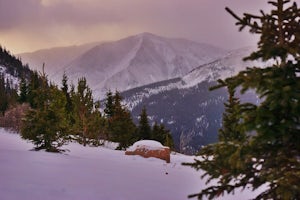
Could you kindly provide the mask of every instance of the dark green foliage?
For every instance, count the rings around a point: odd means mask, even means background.
[[[67,114],[68,114],[72,113],[73,109],[73,105],[71,97],[69,90],[68,82],[68,78],[66,74],[64,72],[62,82],[62,87],[61,89],[65,96],[67,101],[65,107]]]
[[[4,77],[2,76],[0,76],[0,111],[3,116],[4,114],[4,113],[6,110],[8,106],[8,101],[6,93],[5,82]]]
[[[30,75],[32,73],[28,66],[29,65],[23,65],[20,59],[19,59],[14,56],[8,51],[4,48],[0,46],[0,65],[5,66],[6,70],[7,73],[15,77],[21,78],[23,76],[27,79]]]
[[[114,141],[115,142],[119,142],[118,150],[119,149],[124,149],[134,143],[138,138],[136,133],[136,129],[137,129],[132,119],[129,111],[122,104],[122,97],[118,91],[117,90],[113,96],[111,92],[107,92],[106,106],[104,111],[106,115],[107,119],[107,129],[110,140]]]
[[[262,16],[257,16],[250,14],[244,14],[244,18],[241,18],[236,15],[228,8],[226,9],[233,17],[237,19],[237,25],[240,26],[240,30],[242,30],[246,27],[250,27],[250,32],[260,35],[260,40],[258,44],[258,50],[245,59],[255,60],[261,58],[265,61],[271,59],[280,59],[282,65],[284,65],[289,54],[295,57],[299,57],[300,48],[299,44],[300,42],[300,38],[299,31],[300,33],[299,19],[297,19],[299,16],[299,8],[294,0],[292,4],[290,0],[278,0],[276,1],[269,1],[270,4],[276,7],[276,10],[268,14],[261,11]]]
[[[50,152],[57,152],[62,151],[58,148],[67,142],[67,124],[64,109],[65,104],[66,100],[62,92],[55,86],[49,86],[45,74],[41,77],[43,81],[41,87],[34,91],[38,100],[32,99],[37,102],[36,107],[28,112],[25,118],[22,126],[21,131],[22,138],[32,141],[36,146],[36,150],[44,149]]]
[[[99,111],[98,112],[99,107],[95,108],[94,99],[93,101],[92,92],[87,83],[85,77],[78,80],[77,90],[72,96],[74,108],[74,120],[75,122],[72,131],[77,137],[78,135],[77,141],[85,146],[88,144],[98,144],[99,137],[98,132],[96,127],[100,128],[100,121],[101,115]]]
[[[20,104],[27,102],[28,88],[27,83],[24,77],[21,77],[21,80],[19,85],[20,91],[19,100],[18,98],[19,103],[22,103]]]
[[[205,176],[209,176],[209,181],[215,178],[219,179],[218,184],[204,189],[198,194],[192,195],[201,199],[205,196],[211,199],[223,194],[233,192],[238,188],[244,188],[250,185],[255,190],[264,184],[269,184],[268,189],[258,195],[255,199],[298,199],[300,195],[300,136],[299,132],[300,120],[300,81],[299,74],[300,70],[299,59],[300,52],[299,39],[300,25],[299,21],[300,11],[294,1],[277,0],[268,2],[275,7],[269,15],[262,12],[262,16],[256,16],[245,14],[244,18],[238,18],[231,10],[226,8],[238,21],[239,28],[250,27],[251,32],[261,34],[261,39],[258,45],[258,51],[253,53],[247,58],[252,60],[260,58],[264,60],[274,59],[277,63],[264,69],[253,67],[241,72],[237,75],[220,82],[220,87],[226,86],[231,94],[230,90],[240,88],[242,93],[252,88],[260,97],[262,102],[258,105],[247,103],[240,105],[232,96],[226,106],[226,112],[224,116],[223,128],[220,132],[220,142],[207,146],[200,151],[203,161],[198,160],[190,165],[198,170],[202,169],[207,170]]]
[[[125,149],[136,141],[136,134],[135,136],[136,131],[136,127],[132,120],[130,113],[127,109],[118,107],[116,107],[115,114],[112,118],[112,124],[110,128],[111,136],[112,140],[119,143],[118,149]]]
[[[215,144],[208,145],[202,148],[198,155],[203,159],[201,161],[197,160],[192,164],[186,164],[198,169],[196,170],[202,169],[206,171],[202,177],[209,176],[208,182],[214,179],[220,179],[221,186],[212,186],[205,189],[201,191],[201,193],[194,195],[189,196],[193,197],[197,196],[200,200],[206,196],[211,199],[222,194],[223,190],[230,192],[235,188],[230,186],[230,182],[232,178],[238,176],[241,170],[245,168],[244,161],[245,157],[242,156],[244,152],[241,148],[243,144],[246,140],[246,136],[240,129],[241,120],[239,116],[243,106],[238,99],[234,96],[235,92],[234,88],[228,86],[226,82],[220,80],[219,82],[221,86],[227,86],[228,91],[229,95],[228,101],[224,103],[225,107],[225,112],[223,115],[223,122],[222,129],[219,130],[219,142]]]
[[[32,102],[32,110],[26,115],[22,129],[22,137],[32,141],[36,146],[36,150],[45,149],[48,151],[60,151],[57,149],[72,138],[84,145],[89,145],[100,146],[100,138],[104,133],[105,120],[103,119],[99,110],[100,107],[99,102],[94,102],[91,89],[88,86],[85,78],[79,79],[76,92],[73,85],[69,92],[67,81],[67,75],[63,76],[61,91],[57,86],[49,85],[45,73],[40,76],[36,73],[34,73],[30,82],[30,102]]]
[[[108,91],[106,95],[106,100],[104,112],[106,117],[109,118],[111,118],[113,116],[114,112],[114,104],[113,95],[111,91]]]
[[[12,83],[10,83],[10,80],[6,79],[5,81],[5,78],[3,74],[0,74],[0,115],[4,115],[5,111],[10,107],[8,106],[13,106],[17,101],[19,97],[18,96],[17,92]]]
[[[164,125],[162,124],[158,125],[160,124],[155,123],[152,128],[151,139],[159,142],[165,146],[167,146],[171,148],[169,149],[174,149],[174,144],[172,136],[170,133],[170,131],[165,129]]]
[[[244,140],[246,136],[239,129],[240,122],[240,118],[239,114],[240,114],[244,106],[245,105],[241,105],[239,99],[235,97],[235,90],[232,86],[227,86],[228,91],[229,95],[228,101],[224,104],[225,108],[225,112],[223,115],[223,123],[222,127],[219,131],[219,141],[229,142],[231,141],[235,141],[239,142],[244,141]],[[226,86],[227,84],[223,81],[219,81],[220,84]]]
[[[33,108],[37,108],[39,103],[39,98],[37,98],[39,94],[38,95],[38,90],[42,84],[42,80],[41,80],[37,71],[36,71],[32,73],[30,79],[28,86],[27,101],[30,105]]]
[[[148,121],[148,116],[146,110],[146,109],[147,108],[143,107],[142,112],[141,112],[139,121],[138,130],[139,139],[142,140],[152,139],[151,138],[151,128]]]

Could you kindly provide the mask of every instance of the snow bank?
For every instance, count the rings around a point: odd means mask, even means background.
[[[193,162],[194,156],[187,156],[179,154],[172,154],[172,163],[167,164],[162,160],[151,158],[145,159],[139,156],[125,156],[123,151],[117,151],[101,147],[84,147],[78,144],[72,143],[65,147],[71,151],[64,154],[30,151],[33,147],[33,145],[21,139],[18,134],[11,134],[0,128],[0,200],[36,200],[40,199],[47,200],[139,200],[167,199],[178,200],[188,199],[187,195],[199,192],[203,188],[205,188],[205,180],[200,179],[202,172],[198,172],[189,167],[182,166],[181,162]],[[229,195],[218,199],[231,200],[247,199],[255,197],[254,193],[247,189],[243,192],[236,192],[235,195]]]
[[[149,150],[156,150],[164,148],[164,147],[160,142],[152,140],[141,140],[136,142],[126,150],[131,151],[135,151],[137,149],[142,147]]]

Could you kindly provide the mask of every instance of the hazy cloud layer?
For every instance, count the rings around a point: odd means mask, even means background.
[[[237,29],[234,25],[235,20],[224,11],[225,6],[229,6],[240,14],[244,12],[253,12],[258,13],[258,10],[266,8],[266,1],[258,0],[149,0],[0,0],[0,43],[15,52],[29,51],[41,48],[56,46],[77,44],[94,41],[111,40],[142,32],[150,32],[164,36],[189,38],[197,41],[210,43],[221,46],[225,48],[234,48],[255,43],[255,38],[249,34],[245,33],[238,33]]]

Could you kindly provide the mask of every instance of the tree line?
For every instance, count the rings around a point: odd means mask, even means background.
[[[61,147],[71,141],[75,141],[83,145],[98,146],[105,140],[116,142],[119,144],[118,149],[124,149],[139,140],[146,139],[156,140],[164,144],[173,148],[173,140],[169,131],[161,124],[155,123],[152,128],[149,123],[145,106],[143,109],[140,116],[139,124],[137,126],[133,121],[130,112],[122,103],[122,97],[118,91],[114,93],[108,91],[106,95],[104,109],[101,113],[100,105],[100,101],[94,100],[92,92],[85,77],[78,79],[77,85],[69,84],[68,78],[64,73],[60,87],[49,81],[45,73],[39,73],[34,71],[28,79],[22,77],[19,86],[19,91],[17,94],[17,105],[26,104],[30,107],[23,118],[20,129],[22,138],[33,142],[36,150],[44,149],[50,152],[58,152],[62,151]]]

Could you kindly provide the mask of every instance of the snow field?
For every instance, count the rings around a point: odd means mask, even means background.
[[[171,154],[171,163],[167,164],[162,160],[154,158],[150,158],[146,159],[139,156],[126,156],[124,151],[117,151],[101,147],[85,147],[72,143],[66,146],[69,151],[61,154],[31,151],[33,145],[21,139],[18,134],[12,134],[0,128],[0,200],[54,200],[155,200],[181,200],[186,199],[189,194],[195,193],[205,186],[205,181],[200,179],[201,173],[189,167],[182,166],[181,162],[192,162],[195,157],[178,154]],[[219,199],[248,199],[255,196],[249,191],[232,196],[223,197]]]

